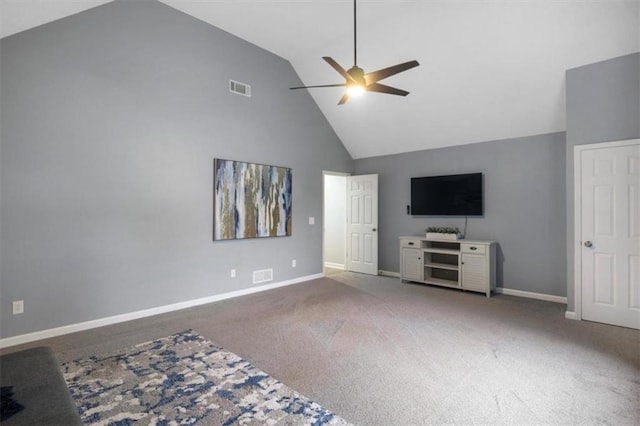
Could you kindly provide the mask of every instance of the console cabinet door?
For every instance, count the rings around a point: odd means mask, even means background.
[[[410,248],[402,248],[402,253],[401,278],[405,280],[414,281],[422,281],[422,250]]]
[[[489,288],[489,275],[487,258],[485,255],[481,255],[462,253],[461,263],[462,279],[461,278],[462,288],[466,289],[486,292]]]

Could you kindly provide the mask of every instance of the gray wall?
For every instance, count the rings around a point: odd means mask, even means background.
[[[379,173],[379,265],[382,270],[399,271],[398,236],[423,234],[426,226],[464,226],[464,217],[413,217],[406,214],[406,207],[410,202],[410,177],[478,172],[484,173],[484,216],[468,218],[467,239],[490,239],[498,242],[498,286],[513,289],[559,296],[565,296],[565,193],[564,178],[565,156],[565,133],[543,135],[460,146],[355,160],[356,174]]]
[[[574,183],[574,146],[609,141],[640,138],[640,52],[568,70],[566,74],[567,122],[566,165],[567,207],[566,212],[567,234],[566,238],[567,256],[567,281],[568,311],[575,311],[574,288],[574,205],[573,201]]]
[[[111,3],[1,40],[1,113],[0,250],[1,338],[248,288],[253,270],[272,267],[277,282],[322,272],[322,170],[351,172],[353,161],[309,95],[303,91],[287,90],[301,81],[287,61],[156,1],[137,0]],[[293,237],[212,243],[212,169],[214,157],[287,166],[293,169]],[[251,99],[228,93],[229,78],[252,84]],[[25,300],[25,314],[11,316],[11,301]],[[238,269],[237,279],[229,278],[230,268]],[[316,226],[309,226],[307,216],[316,216]],[[297,259],[297,269],[290,268],[292,258]]]

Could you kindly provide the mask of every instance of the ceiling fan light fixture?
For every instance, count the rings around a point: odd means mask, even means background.
[[[366,90],[364,86],[359,84],[355,84],[347,87],[346,91],[350,98],[351,97],[358,97],[362,95]]]
[[[364,76],[364,70],[356,65],[355,65],[347,71],[347,73],[350,79],[346,84],[347,86],[346,93],[351,97],[357,97],[362,95],[366,90],[366,80]]]

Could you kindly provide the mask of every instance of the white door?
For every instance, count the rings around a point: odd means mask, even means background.
[[[640,140],[619,143],[599,144],[590,149],[588,145],[580,151],[580,201],[580,225],[579,246],[581,284],[582,319],[640,329]]]
[[[378,239],[377,235],[378,219],[378,174],[347,177],[347,270],[374,275],[378,275]]]

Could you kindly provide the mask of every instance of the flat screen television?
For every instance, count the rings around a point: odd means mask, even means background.
[[[411,215],[458,216],[483,216],[483,173],[478,173],[452,175],[420,177],[411,178]]]

